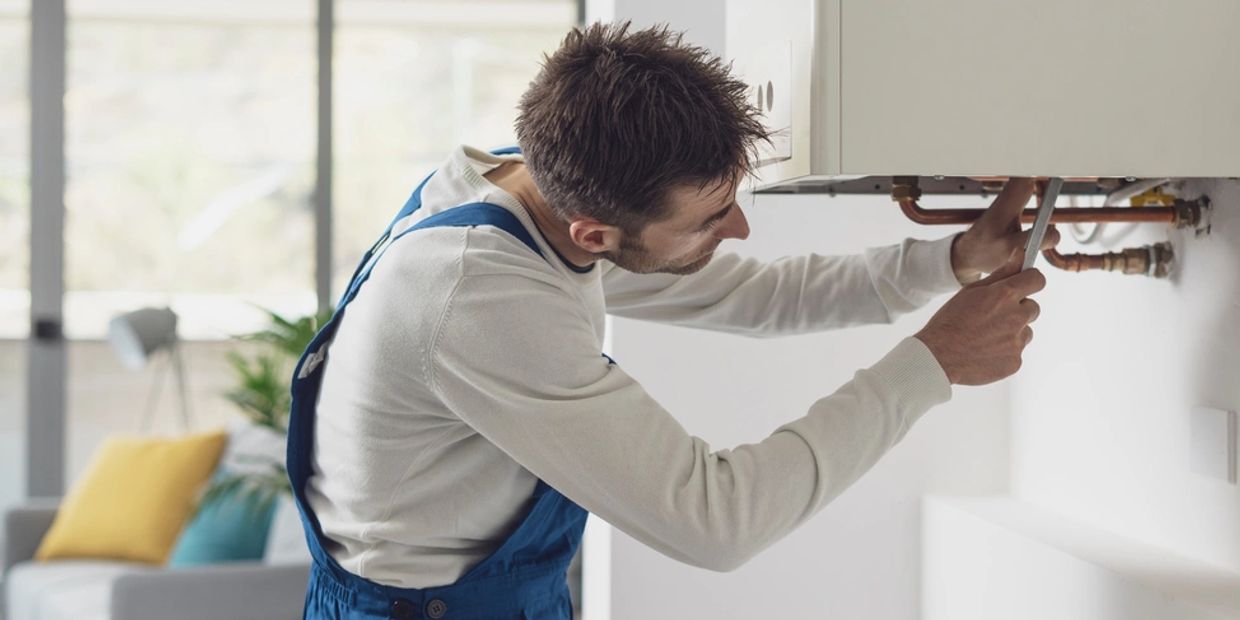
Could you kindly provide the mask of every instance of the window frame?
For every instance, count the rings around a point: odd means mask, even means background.
[[[67,372],[67,341],[64,334],[65,208],[65,112],[68,0],[27,0],[30,29],[29,47],[30,156],[30,329],[27,341],[26,443],[27,447],[26,496],[58,496],[64,493]],[[314,288],[318,310],[334,307],[332,292],[333,213],[333,108],[334,92],[333,57],[337,7],[336,0],[315,0],[316,40],[316,135],[314,192]],[[576,0],[576,24],[585,22],[586,0]]]

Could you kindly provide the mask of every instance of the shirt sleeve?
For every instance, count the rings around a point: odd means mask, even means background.
[[[904,314],[920,308],[937,295],[961,288],[951,265],[951,247],[955,234],[933,241],[906,239],[898,244],[868,249],[863,254],[843,256],[809,255],[783,258],[769,263],[730,254],[719,255],[701,271],[687,276],[664,274],[635,274],[610,265],[603,278],[608,313],[619,316],[754,336],[773,336],[805,333],[863,324],[889,323]]]
[[[658,551],[680,561],[718,571],[735,568],[809,518],[866,472],[927,409],[950,398],[951,386],[934,357],[917,338],[905,339],[883,358],[802,412],[763,411],[758,414],[792,420],[759,442],[720,450],[690,434],[631,377],[600,354],[597,337],[583,304],[550,283],[506,274],[465,276],[459,281],[429,346],[426,380],[437,396],[457,416],[525,468],[581,506]]]

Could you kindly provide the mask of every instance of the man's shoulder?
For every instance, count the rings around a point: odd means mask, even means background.
[[[542,288],[548,285],[558,288],[564,287],[563,277],[549,264],[548,260],[510,233],[497,227],[484,225],[475,227],[435,227],[413,231],[394,241],[381,258],[375,270],[377,276],[382,272],[383,280],[396,279],[396,285],[436,289],[452,289],[463,279],[487,279],[493,282],[506,282],[507,287],[526,285]]]

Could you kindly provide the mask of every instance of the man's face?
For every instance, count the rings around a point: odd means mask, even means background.
[[[721,241],[731,238],[746,239],[749,233],[748,221],[735,200],[738,179],[734,181],[715,182],[700,188],[695,185],[676,188],[668,194],[670,218],[648,224],[637,238],[627,234],[622,236],[619,249],[603,255],[619,267],[635,273],[666,273],[684,275],[695,273],[708,265]]]

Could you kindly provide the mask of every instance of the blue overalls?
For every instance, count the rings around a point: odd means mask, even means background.
[[[572,610],[566,579],[568,566],[579,545],[588,512],[540,480],[535,488],[532,508],[508,538],[492,553],[451,585],[423,589],[397,588],[378,584],[345,571],[323,548],[323,534],[319,521],[306,500],[305,487],[311,474],[316,407],[328,348],[347,307],[391,242],[416,240],[416,231],[434,227],[495,226],[517,238],[533,251],[543,256],[530,234],[512,213],[494,204],[475,203],[452,208],[429,217],[392,238],[391,233],[396,223],[420,208],[421,191],[430,177],[423,181],[377,243],[365,254],[331,320],[320,330],[298,362],[292,382],[292,404],[288,432],[287,467],[313,561],[306,596],[304,618],[366,620],[382,618],[433,619],[540,619],[571,620]],[[513,153],[517,149],[501,149],[494,154]]]

